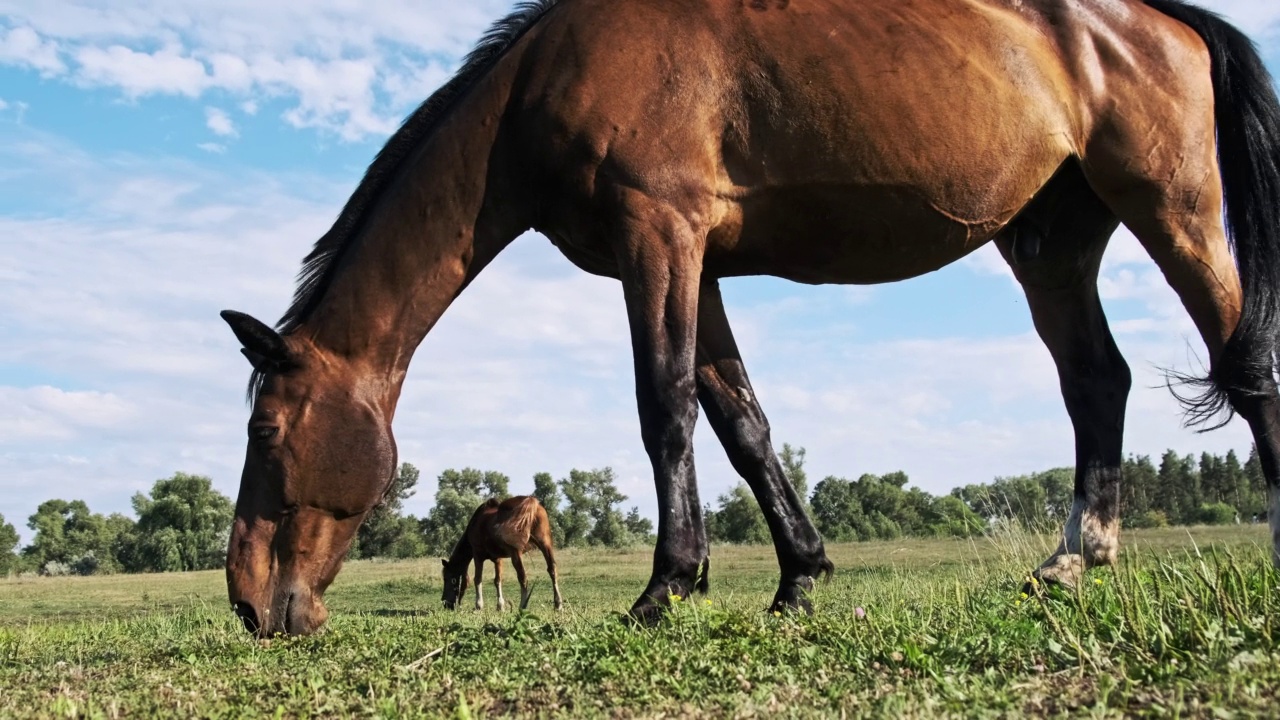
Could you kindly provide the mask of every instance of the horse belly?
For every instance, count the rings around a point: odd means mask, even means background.
[[[933,206],[915,193],[892,187],[826,185],[782,188],[759,193],[736,204],[733,221],[710,233],[704,264],[706,272],[711,276],[771,275],[806,283],[874,284],[906,279],[934,271],[961,258],[990,241],[1005,222],[999,218],[977,221],[961,220]]]

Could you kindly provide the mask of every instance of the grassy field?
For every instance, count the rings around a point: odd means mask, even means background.
[[[906,541],[833,546],[837,577],[816,591],[814,617],[776,617],[762,612],[773,592],[777,568],[769,548],[714,548],[711,595],[683,600],[661,628],[635,631],[617,621],[648,577],[649,551],[565,551],[560,558],[567,610],[553,612],[549,585],[540,569],[530,613],[497,612],[490,583],[485,612],[440,610],[439,560],[349,563],[328,594],[331,619],[325,630],[311,638],[256,642],[241,630],[227,607],[221,573],[0,580],[0,717],[113,717],[157,714],[220,717],[300,716],[461,717],[485,715],[556,716],[981,716],[1032,715],[1280,716],[1280,659],[1275,643],[1280,615],[1280,575],[1268,565],[1263,527],[1173,529],[1127,533],[1120,567],[1093,572],[1079,592],[1020,597],[1025,572],[1044,554],[1049,538],[1021,536],[975,541]],[[508,570],[508,600],[519,595]]]

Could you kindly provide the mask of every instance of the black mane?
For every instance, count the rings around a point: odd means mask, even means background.
[[[396,175],[403,162],[435,127],[443,116],[477,79],[484,75],[520,37],[556,4],[559,0],[530,0],[518,4],[510,14],[494,23],[465,58],[456,74],[408,116],[375,157],[357,188],[345,205],[330,230],[319,239],[303,262],[292,303],[277,324],[277,330],[283,334],[293,333],[307,320],[324,294],[344,253],[353,243],[371,207]],[[255,397],[263,379],[261,372],[254,372],[250,382],[249,397]]]

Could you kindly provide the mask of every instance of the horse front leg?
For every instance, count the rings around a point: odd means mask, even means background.
[[[692,439],[698,411],[694,367],[698,297],[704,234],[694,230],[683,216],[634,192],[624,202],[613,244],[619,263],[632,338],[638,411],[643,442],[653,468],[659,512],[657,539],[650,582],[630,610],[630,618],[646,625],[657,621],[673,595],[686,596],[696,587],[698,569],[707,557],[708,544],[696,486]]]
[[[830,575],[835,568],[826,555],[822,539],[806,512],[804,502],[786,476],[772,445],[770,426],[753,390],[726,315],[718,283],[712,280],[702,283],[698,306],[697,349],[697,384],[699,400],[732,465],[754,493],[770,530],[781,571],[780,584],[769,610],[802,609],[810,613],[813,609],[806,595],[819,575]]]
[[[474,580],[476,596],[475,607],[476,611],[483,610],[484,606],[483,593],[483,577],[482,573],[484,560],[477,556],[474,560]]]

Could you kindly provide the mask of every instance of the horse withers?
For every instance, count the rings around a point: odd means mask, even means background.
[[[558,584],[557,564],[554,555],[550,522],[546,511],[536,498],[529,496],[515,496],[502,501],[492,497],[481,504],[473,514],[463,535],[449,558],[442,561],[444,586],[442,600],[447,609],[454,609],[467,589],[467,567],[473,561],[477,611],[483,608],[482,575],[484,562],[488,560],[494,563],[494,583],[499,610],[505,609],[502,585],[502,559],[509,558],[516,572],[521,589],[520,610],[526,610],[532,590],[521,557],[532,547],[536,547],[543,553],[552,582],[555,609],[562,609],[562,598]]]

